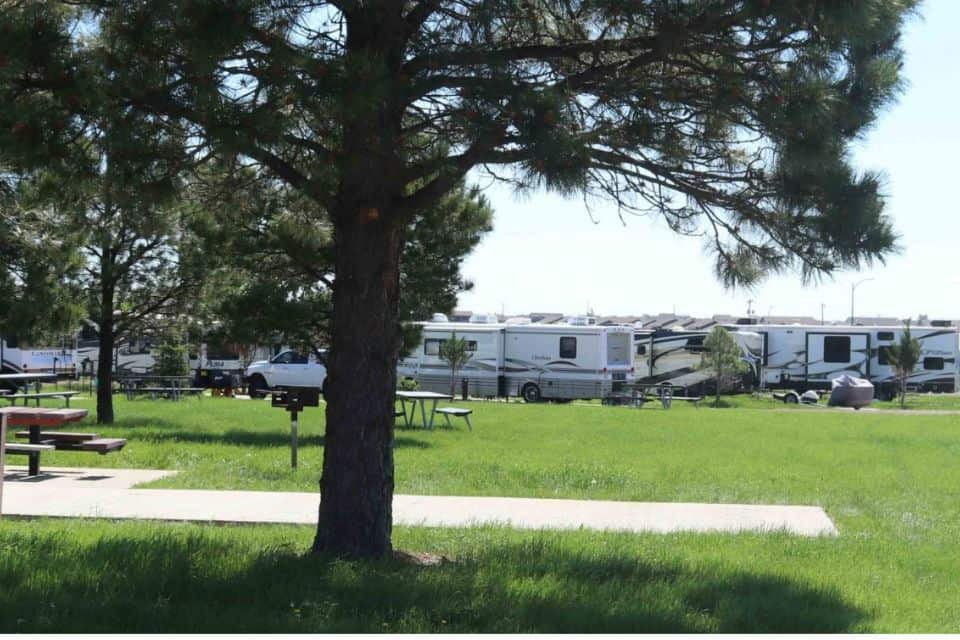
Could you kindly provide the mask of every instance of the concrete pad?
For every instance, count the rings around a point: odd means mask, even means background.
[[[40,475],[32,477],[27,475],[27,466],[7,466],[5,470],[4,483],[22,483],[59,490],[70,488],[99,489],[105,488],[116,489],[128,489],[138,485],[174,475],[178,471],[166,470],[120,469],[108,468],[42,467]]]
[[[484,525],[503,525],[521,529],[579,529],[636,532],[767,532],[780,531],[802,536],[834,536],[839,532],[822,508],[806,506],[669,503],[641,503],[605,501],[516,498],[396,495],[394,499],[394,522],[399,525],[441,527],[466,527]],[[230,523],[263,523],[316,524],[319,501],[318,493],[246,491],[163,490],[121,488],[84,482],[82,473],[75,478],[61,477],[59,482],[11,482],[5,489],[3,509],[5,515],[167,520]]]

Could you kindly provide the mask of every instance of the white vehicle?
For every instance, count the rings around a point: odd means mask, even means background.
[[[61,347],[32,347],[24,345],[10,344],[5,340],[0,339],[0,361],[3,373],[54,373],[62,377],[75,377],[77,369],[77,350],[73,344],[64,343]]]
[[[892,397],[897,381],[888,357],[889,347],[899,341],[904,328],[887,326],[749,325],[749,331],[759,333],[763,338],[762,383],[767,387],[797,389],[830,389],[831,380],[845,374],[872,381],[880,397]],[[911,334],[920,341],[921,351],[919,362],[907,382],[909,388],[920,391],[952,392],[957,389],[958,361],[958,328],[948,327],[911,327]]]
[[[458,339],[464,339],[473,355],[453,381],[454,390],[459,394],[466,379],[469,394],[478,397],[519,396],[530,402],[551,399],[604,398],[632,373],[631,345],[633,329],[629,327],[572,324],[496,323],[483,316],[472,322],[424,322],[421,342],[398,365],[398,377],[416,380],[422,390],[450,393],[451,369],[439,356],[441,344],[455,333]]]
[[[261,398],[271,389],[292,386],[317,388],[323,393],[326,376],[325,351],[321,350],[318,354],[312,352],[308,355],[289,349],[281,352],[269,359],[252,363],[245,370],[244,379],[247,383],[250,397]]]
[[[659,329],[655,330],[635,330],[633,355],[635,372],[634,382],[648,384],[665,383],[686,388],[709,384],[713,377],[712,371],[701,366],[705,340],[709,332],[704,330],[690,331],[679,329]],[[742,378],[746,387],[751,387],[760,379],[763,353],[763,337],[755,332],[730,329],[731,335],[740,348],[743,361],[749,366]]]

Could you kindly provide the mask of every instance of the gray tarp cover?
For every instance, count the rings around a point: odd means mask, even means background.
[[[842,406],[859,408],[870,404],[874,396],[874,388],[872,383],[868,380],[844,374],[832,380],[832,388],[829,402],[830,406]]]

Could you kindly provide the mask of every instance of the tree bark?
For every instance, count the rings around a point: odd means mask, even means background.
[[[112,385],[113,379],[113,360],[115,339],[112,315],[112,293],[108,304],[103,307],[104,311],[100,319],[97,379],[97,424],[112,424],[114,420]],[[110,316],[106,313],[109,308]],[[108,302],[105,298],[102,302]]]
[[[391,553],[394,464],[393,457],[396,365],[402,339],[398,317],[401,226],[384,219],[370,208],[346,205],[356,213],[335,216],[336,268],[332,317],[332,339],[326,385],[326,433],[318,527],[313,551],[352,557],[378,557]]]

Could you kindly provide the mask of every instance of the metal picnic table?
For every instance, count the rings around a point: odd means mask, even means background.
[[[41,428],[48,428],[57,429],[69,423],[81,420],[87,416],[87,409],[60,409],[17,407],[2,407],[0,411],[0,512],[2,512],[2,499],[7,431],[7,427],[26,426],[29,430],[29,442],[38,446],[41,442]],[[28,475],[33,476],[39,475],[39,451],[30,454]]]
[[[152,393],[165,392],[169,393],[174,400],[179,400],[182,392],[190,387],[191,376],[167,376],[144,374],[145,375],[127,376],[116,379],[121,389],[128,400],[133,400],[136,393],[151,388]],[[151,383],[163,385],[161,387],[146,387],[142,385]]]
[[[419,403],[421,412],[422,422],[422,426],[427,429],[432,430],[435,413],[438,401],[442,399],[450,400],[454,399],[452,395],[439,393],[428,391],[397,391],[396,396],[401,402],[402,409],[405,426],[410,427],[413,423],[415,417],[417,404]],[[432,400],[432,405],[428,421],[425,405],[428,400]],[[411,401],[411,409],[408,416],[406,401]]]

